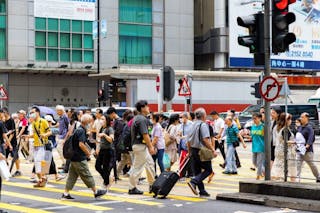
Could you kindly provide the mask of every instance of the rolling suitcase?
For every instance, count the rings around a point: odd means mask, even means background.
[[[178,173],[169,171],[170,172],[165,172],[167,171],[163,172],[160,175],[155,181],[151,187],[151,192],[155,193],[154,194],[154,198],[158,197],[159,198],[164,198],[169,194],[173,187],[179,179],[179,177]],[[157,196],[162,196],[160,197]]]

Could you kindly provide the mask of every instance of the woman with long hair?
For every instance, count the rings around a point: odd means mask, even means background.
[[[170,166],[168,169],[169,172],[171,168],[171,167],[177,160],[177,145],[178,141],[180,141],[179,123],[180,118],[179,115],[180,114],[172,114],[169,119],[169,123],[166,129],[166,130],[169,134],[171,139],[169,144],[166,144],[165,152],[169,155],[170,159]]]
[[[113,169],[114,155],[113,141],[114,139],[114,131],[112,127],[111,126],[111,118],[108,116],[103,115],[101,118],[103,125],[98,135],[100,138],[100,148],[96,161],[95,167],[102,177],[104,181],[104,185],[107,190],[110,186],[109,178],[112,167]]]
[[[160,168],[161,173],[162,172],[164,171],[163,158],[165,147],[165,143],[162,128],[160,123],[159,122],[160,118],[160,114],[152,114],[152,120],[153,126],[151,135],[153,147],[154,145],[157,149],[157,153],[158,154],[154,155],[154,161],[158,160],[158,164]]]
[[[296,157],[296,148],[294,140],[294,135],[290,129],[291,128],[289,128],[292,122],[292,115],[290,114],[281,113],[279,117],[279,119],[275,128],[276,128],[275,152],[275,158],[271,172],[272,179],[276,180],[280,180],[284,178],[284,169],[285,159],[284,155],[285,147],[285,135],[286,133],[285,128],[288,128],[287,135],[288,140],[287,144],[288,150],[287,149],[288,169],[288,175],[293,183],[294,182],[295,182],[297,174]]]

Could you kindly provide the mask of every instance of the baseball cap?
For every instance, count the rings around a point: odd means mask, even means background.
[[[53,118],[53,117],[49,115],[45,115],[44,119],[45,117],[45,121],[46,119],[49,123],[50,121],[53,125],[54,124],[56,123]]]

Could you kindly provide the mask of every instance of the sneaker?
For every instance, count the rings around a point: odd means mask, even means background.
[[[320,183],[320,179],[318,179],[317,178],[316,183]]]
[[[23,174],[19,171],[17,171],[11,176],[14,177],[21,176]]]
[[[224,171],[221,173],[226,174],[228,174],[229,175],[234,173],[229,171]]]
[[[143,193],[143,191],[138,190],[136,187],[132,189],[129,189],[128,194],[131,195],[142,195]]]
[[[187,183],[190,188],[195,195],[198,195],[198,193],[196,189],[196,184],[192,183],[193,182],[189,182]]]
[[[219,164],[220,167],[224,169],[225,168],[225,164]]]
[[[256,171],[256,168],[252,167],[251,166],[250,170],[255,171]]]
[[[235,171],[236,172],[231,172],[232,175],[237,175],[239,173]]]
[[[75,199],[69,195],[71,194],[65,195],[63,192],[61,199],[62,200],[68,200]]]
[[[199,193],[200,197],[210,197],[210,194],[208,192],[204,191]]]
[[[106,194],[107,192],[107,190],[97,190],[97,191],[94,195],[95,198],[98,198]]]
[[[65,178],[67,176],[59,175],[54,179],[57,181],[59,181]]]

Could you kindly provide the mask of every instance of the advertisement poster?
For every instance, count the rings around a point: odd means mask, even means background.
[[[298,0],[294,3],[290,4],[289,11],[294,13],[296,17],[296,21],[290,25],[289,31],[292,32],[296,35],[296,42],[291,44],[289,47],[289,51],[275,55],[271,54],[271,67],[277,69],[296,70],[294,69],[303,70],[320,70],[320,0]],[[237,41],[238,36],[248,35],[248,29],[237,25],[237,16],[245,16],[256,13],[263,10],[262,5],[265,0],[238,0],[240,1],[229,0],[229,59],[230,67],[254,67],[253,60],[253,54],[249,54],[249,48],[239,45]]]
[[[95,16],[95,6],[96,0],[34,0],[34,17],[55,18],[66,19],[77,20],[81,20],[92,21],[96,19]]]

